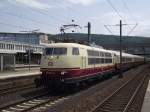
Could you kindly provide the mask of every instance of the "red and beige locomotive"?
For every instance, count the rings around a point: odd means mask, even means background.
[[[90,79],[100,78],[101,77],[107,75],[116,71],[117,70],[119,70],[120,56],[119,52],[115,51],[108,50],[101,48],[84,45],[79,44],[75,43],[53,43],[48,45],[47,45],[44,51],[44,53],[41,59],[41,65],[40,69],[42,73],[40,80],[43,84],[47,86],[52,83],[63,83],[67,84],[76,83],[89,80]],[[143,63],[144,62],[144,58],[140,56],[128,54],[126,53],[122,53],[122,69],[125,70],[132,67]]]

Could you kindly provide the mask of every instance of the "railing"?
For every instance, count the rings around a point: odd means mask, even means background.
[[[0,53],[15,53],[20,52],[25,53],[29,48],[29,46],[31,50],[32,48],[33,52],[33,53],[37,53],[42,54],[44,46],[43,48],[43,46],[30,44],[30,47],[29,44],[25,44],[13,42],[10,42],[0,41]]]

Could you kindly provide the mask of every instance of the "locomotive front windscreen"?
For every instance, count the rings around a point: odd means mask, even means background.
[[[61,48],[63,47],[59,48],[45,48],[45,55],[66,55],[67,53],[67,48]]]

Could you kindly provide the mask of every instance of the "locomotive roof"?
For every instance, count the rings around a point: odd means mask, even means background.
[[[98,48],[90,46],[80,44],[76,43],[53,43],[46,46],[49,47],[75,47],[89,49],[99,50],[108,51],[102,48]]]
[[[87,48],[91,46],[81,45],[83,44],[71,43],[50,43],[52,44],[48,44],[47,47],[78,47]]]

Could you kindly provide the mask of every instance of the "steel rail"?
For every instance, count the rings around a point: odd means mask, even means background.
[[[129,80],[119,88],[109,96],[106,98],[100,103],[93,108],[90,112],[96,112],[96,110],[106,102],[115,95],[121,91],[119,90],[121,90],[131,82],[134,80],[136,80],[134,79],[138,76],[137,75],[135,76],[131,79]],[[129,108],[128,107],[134,98],[135,95],[137,94],[135,93],[131,96],[130,100],[126,106],[123,112],[127,112],[125,111]],[[136,91],[135,92],[137,92],[140,87],[145,79],[147,75],[146,76],[145,75],[143,79],[140,84],[140,86],[139,84],[137,88],[136,86]],[[133,95],[134,95],[134,96],[133,96]]]

